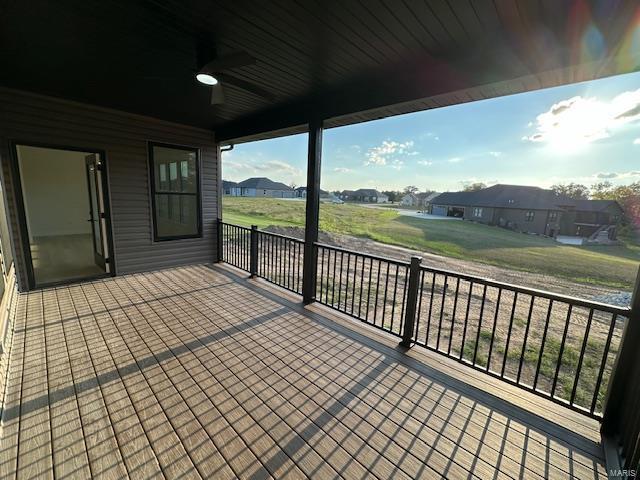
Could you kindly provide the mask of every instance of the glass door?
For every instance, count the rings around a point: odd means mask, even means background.
[[[85,157],[88,190],[89,196],[89,220],[91,227],[94,260],[96,264],[105,270],[105,272],[109,272],[109,267],[106,261],[107,255],[106,227],[103,195],[102,188],[102,165],[97,155],[93,154]]]

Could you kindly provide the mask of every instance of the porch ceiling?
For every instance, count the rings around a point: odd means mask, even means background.
[[[247,0],[190,1],[156,0],[129,2],[122,0],[71,0],[63,3],[37,0],[26,2],[2,2],[0,20],[0,85],[66,98],[216,130],[218,139],[261,138],[269,131],[295,132],[303,130],[311,116],[326,119],[330,127],[402,113],[564,84],[638,69],[640,53],[631,51],[629,38],[640,26],[640,8],[634,0],[610,2],[585,1],[446,1],[404,2],[381,0],[362,2],[285,1],[251,2]],[[274,96],[271,101],[227,85],[225,105],[209,106],[209,89],[193,80],[198,42],[215,47],[219,55],[243,50],[258,59],[256,64],[233,70],[233,75],[267,90]]]

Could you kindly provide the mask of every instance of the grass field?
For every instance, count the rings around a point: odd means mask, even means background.
[[[628,289],[632,288],[640,260],[640,247],[634,245],[577,247],[562,245],[547,238],[513,232],[495,227],[460,221],[431,221],[399,215],[393,210],[375,209],[349,204],[321,204],[320,219],[320,229],[327,232],[369,238],[379,242],[406,247],[449,257],[464,259],[530,272],[549,274],[578,282]],[[247,226],[253,224],[262,228],[272,225],[304,227],[304,205],[302,201],[224,197],[223,202],[223,221]]]

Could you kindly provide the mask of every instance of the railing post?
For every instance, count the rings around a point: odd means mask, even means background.
[[[216,262],[224,262],[223,250],[224,252],[223,245],[224,240],[223,235],[223,222],[221,218],[218,218],[216,223],[217,249],[217,257]]]
[[[409,281],[407,289],[407,296],[405,312],[403,335],[400,345],[406,348],[410,348],[413,337],[416,320],[416,314],[418,298],[420,271],[422,258],[418,256],[412,256],[409,271]]]
[[[603,417],[601,427],[602,435],[614,435],[621,426],[621,416],[625,406],[625,402],[631,386],[638,381],[636,375],[640,368],[640,270],[636,278],[636,283],[632,297],[630,313],[620,341],[620,349],[616,362],[614,363],[603,408]]]
[[[322,139],[323,128],[321,120],[315,120],[309,123],[308,146],[307,179],[305,237],[303,265],[303,301],[305,305],[311,303],[315,300],[317,268],[316,249],[315,244],[318,240],[319,218],[321,161]]]
[[[250,274],[251,278],[257,277],[258,272],[258,228],[256,225],[252,225],[250,235]]]

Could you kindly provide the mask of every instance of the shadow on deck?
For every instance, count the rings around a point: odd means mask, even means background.
[[[263,478],[278,477],[417,478],[606,478],[597,422],[417,347],[407,354],[396,348],[397,340],[318,305],[304,308],[298,298],[258,280],[247,280],[229,266],[193,266],[120,277],[33,292],[19,297],[11,349],[0,457],[0,477],[66,476]]]

